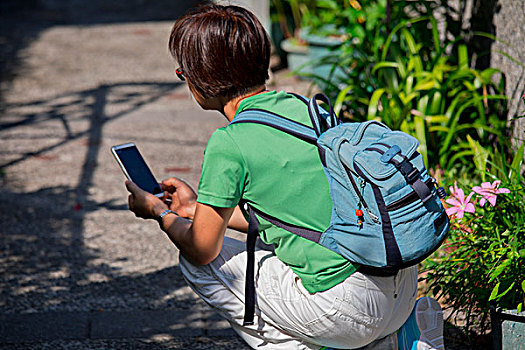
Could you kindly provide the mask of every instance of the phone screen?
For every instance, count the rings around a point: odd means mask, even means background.
[[[132,145],[127,147],[120,147],[118,146],[114,147],[114,151],[131,180],[135,183],[142,189],[153,194],[163,193],[155,178],[143,158],[135,145]]]

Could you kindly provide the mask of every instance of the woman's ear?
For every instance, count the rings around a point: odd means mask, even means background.
[[[215,110],[220,112],[224,114],[224,107],[227,102],[225,99],[220,96],[210,97],[203,97],[193,86],[190,81],[187,81],[190,91],[198,104],[205,110]]]

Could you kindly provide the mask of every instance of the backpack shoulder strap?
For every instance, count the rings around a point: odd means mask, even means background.
[[[260,109],[246,109],[238,114],[229,124],[246,123],[254,123],[269,126],[282,131],[312,144],[316,144],[317,140],[317,136],[314,129],[274,113]]]
[[[241,210],[249,215],[249,223],[246,242],[247,260],[245,282],[245,309],[243,325],[245,326],[254,324],[255,304],[255,248],[257,236],[259,235],[259,224],[256,216],[258,216],[275,225],[278,227],[314,242],[318,244],[323,233],[320,232],[285,223],[254,208],[242,199],[240,205]]]

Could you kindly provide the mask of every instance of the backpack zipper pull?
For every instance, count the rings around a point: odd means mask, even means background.
[[[367,213],[374,222],[378,224],[380,223],[379,217],[378,217],[371,212],[366,202],[362,193],[363,192],[366,185],[366,181],[360,177],[358,175],[359,186],[361,187],[361,191],[359,190],[358,185],[354,179],[354,177],[351,171],[345,166],[345,171],[346,169],[347,174],[355,193],[359,198],[358,199],[359,207],[361,207],[361,203],[362,204]]]
[[[356,208],[355,213],[357,217],[357,225],[360,227],[362,227],[364,219],[363,218],[363,211],[361,209],[357,209]]]
[[[365,211],[366,210],[368,214],[375,223],[379,224],[380,222],[379,217],[378,217],[371,212],[368,207],[365,207]]]
[[[364,206],[364,207],[367,212],[367,213],[375,223],[380,223],[380,221],[378,217],[371,212],[368,206],[364,200],[364,195],[363,197],[364,191],[364,189],[366,185],[366,181],[360,177],[358,177],[359,184],[361,188],[361,198],[363,198]]]

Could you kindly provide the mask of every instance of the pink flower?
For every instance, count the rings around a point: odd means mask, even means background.
[[[462,219],[465,212],[475,213],[475,208],[473,204],[474,203],[470,203],[470,199],[475,192],[471,192],[465,199],[465,195],[462,189],[457,187],[457,183],[455,181],[454,188],[451,185],[450,190],[452,197],[447,199],[446,203],[453,205],[445,210],[448,216],[455,215],[458,219]]]
[[[497,195],[504,193],[510,193],[510,190],[506,188],[498,188],[501,182],[500,180],[496,180],[491,185],[490,182],[485,182],[481,184],[481,187],[477,186],[473,187],[473,191],[482,196],[480,201],[480,205],[482,208],[487,201],[494,207],[496,203]]]

